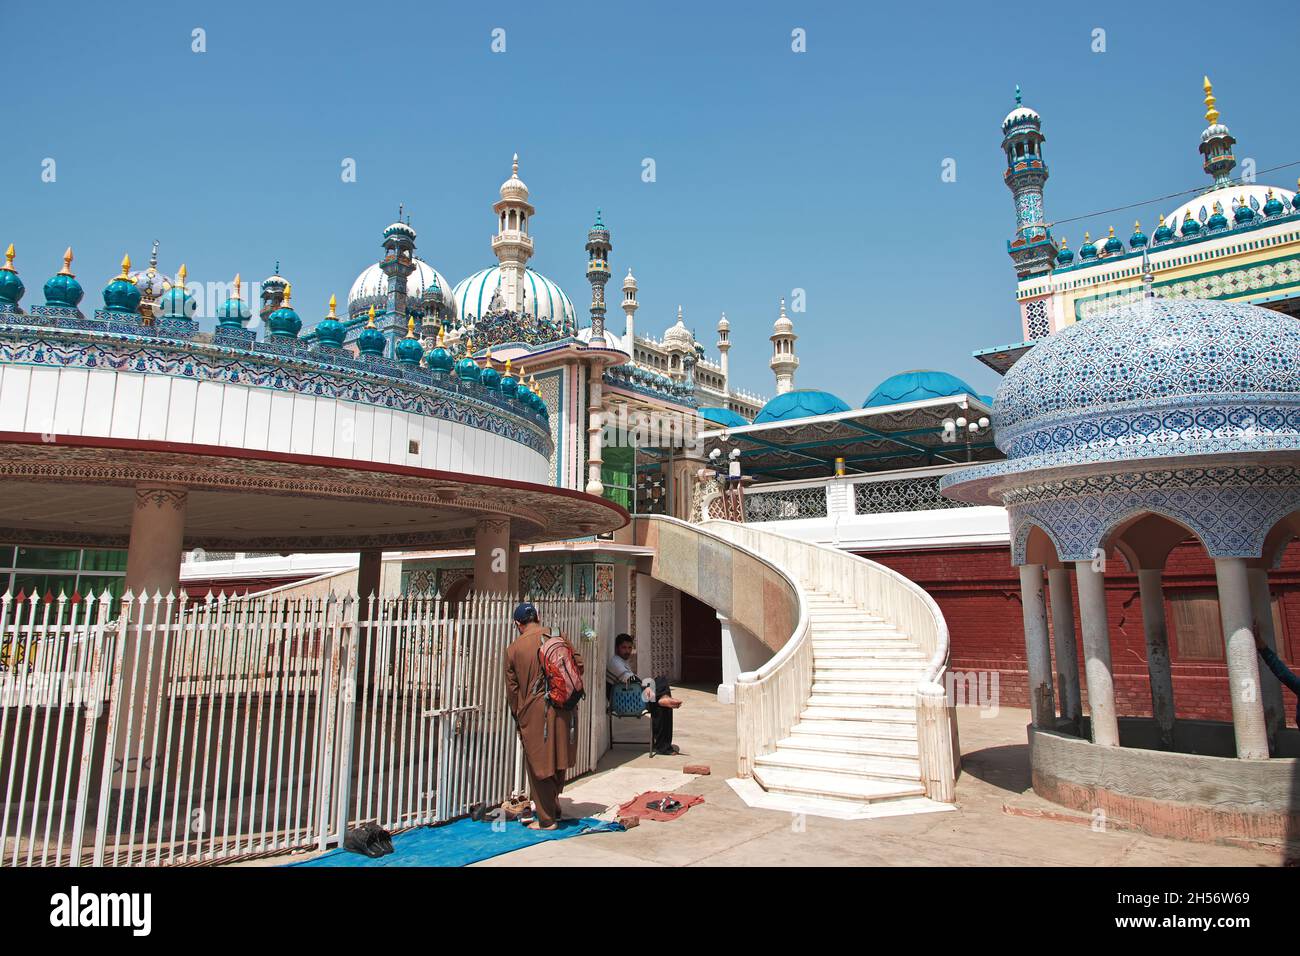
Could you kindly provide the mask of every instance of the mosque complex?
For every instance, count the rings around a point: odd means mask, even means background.
[[[1068,808],[1106,807],[1150,832],[1193,839],[1275,837],[1300,823],[1290,792],[1300,740],[1280,685],[1256,657],[1255,632],[1288,664],[1300,649],[1300,461],[1300,193],[1233,178],[1235,143],[1205,79],[1206,126],[1196,147],[1210,185],[1122,239],[1108,223],[1071,247],[1047,216],[1044,118],[1016,98],[1000,129],[1016,223],[1006,248],[1015,270],[1019,341],[973,352],[1003,379],[995,395],[980,395],[956,373],[921,369],[892,374],[860,399],[794,385],[801,370],[795,321],[780,299],[770,333],[772,397],[735,388],[729,365],[731,321],[721,316],[712,349],[688,328],[683,308],[660,338],[637,326],[638,281],[629,268],[620,282],[622,323],[608,313],[615,236],[598,211],[585,239],[586,317],[560,283],[532,269],[536,208],[516,157],[492,207],[494,263],[453,284],[417,253],[418,230],[402,215],[378,236],[379,258],[355,278],[345,304],[306,322],[280,269],[246,293],[237,279],[211,330],[200,329],[184,266],[164,276],[154,252],[141,272],[127,258],[103,291],[103,307],[85,311],[71,253],[30,304],[12,245],[0,270],[0,471],[10,492],[0,506],[4,585],[13,595],[62,590],[252,592],[330,587],[458,600],[476,592],[583,598],[605,604],[602,626],[639,637],[639,654],[672,681],[716,687],[719,701],[743,703],[754,675],[785,655],[730,597],[713,601],[706,563],[750,529],[810,543],[826,554],[863,556],[920,591],[947,625],[938,673],[991,676],[1003,706],[1028,708],[1034,789]],[[746,758],[764,791],[817,799],[948,799],[929,781],[924,717],[907,718],[915,696],[880,685],[920,674],[817,661],[815,641],[800,716]],[[662,565],[692,527],[708,536],[695,584]],[[865,756],[870,767],[845,784],[845,754]],[[649,442],[611,424],[660,424]]]

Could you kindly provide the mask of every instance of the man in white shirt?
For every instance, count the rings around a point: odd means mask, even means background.
[[[646,704],[652,716],[653,748],[656,753],[663,755],[679,753],[679,748],[672,744],[673,728],[673,710],[681,706],[681,701],[671,696],[671,690],[665,677],[654,678],[652,691]],[[607,665],[607,678],[612,683],[626,684],[632,682],[643,683],[630,666],[630,659],[635,650],[635,643],[630,635],[623,633],[615,638],[614,652]],[[652,682],[646,681],[647,688]]]

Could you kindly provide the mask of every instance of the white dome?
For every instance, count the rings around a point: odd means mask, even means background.
[[[1178,232],[1186,214],[1190,212],[1191,218],[1203,226],[1204,222],[1200,214],[1202,207],[1205,212],[1205,218],[1213,214],[1215,202],[1220,203],[1225,216],[1232,224],[1234,205],[1242,197],[1248,205],[1252,197],[1258,202],[1257,216],[1262,216],[1270,187],[1274,196],[1285,204],[1289,213],[1294,192],[1277,187],[1263,185],[1253,184],[1220,188],[1200,195],[1182,204],[1165,217],[1165,223]]]
[[[1031,120],[1035,122],[1041,122],[1039,114],[1034,110],[1019,104],[1018,106],[1008,113],[1003,122],[1002,127],[1005,130],[1013,124],[1026,120]]]
[[[367,311],[371,304],[381,307],[386,300],[388,278],[377,263],[365,269],[356,279],[349,293],[347,310],[349,317],[354,318]],[[445,310],[454,307],[450,284],[439,272],[418,257],[413,259],[416,269],[407,279],[407,293],[409,298],[417,299],[435,283],[441,292]]]
[[[516,152],[513,159],[512,174],[510,178],[504,182],[500,188],[500,195],[503,200],[519,202],[526,202],[529,195],[528,187],[518,176],[518,156]]]
[[[694,348],[694,337],[684,324],[682,308],[679,306],[676,323],[666,331],[663,341],[665,345],[689,349]]]
[[[526,269],[524,278],[525,312],[537,318],[563,324],[570,329],[576,328],[577,322],[576,311],[570,299],[555,282],[531,269]],[[457,315],[464,323],[484,315],[489,309],[493,296],[501,282],[501,270],[499,265],[479,271],[458,283],[452,293]]]

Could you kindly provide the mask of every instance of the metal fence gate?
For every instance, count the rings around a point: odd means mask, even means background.
[[[0,604],[0,865],[177,865],[209,863],[337,845],[346,828],[371,819],[393,831],[464,816],[475,802],[498,802],[524,786],[522,755],[505,699],[503,654],[514,634],[511,598],[479,594],[452,605],[435,596],[368,598],[209,597],[195,602],[183,594],[125,599],[5,595]],[[577,709],[578,775],[590,771],[605,748],[603,665],[609,636],[596,635],[598,605],[588,600],[536,600],[544,625],[568,635],[587,661],[588,695]]]

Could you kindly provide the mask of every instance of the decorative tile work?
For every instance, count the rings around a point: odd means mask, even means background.
[[[1249,292],[1284,288],[1300,282],[1300,257],[1285,257],[1240,268],[1203,273],[1190,278],[1156,283],[1155,290],[1160,297],[1179,298],[1214,299],[1234,297]],[[1120,306],[1140,301],[1143,294],[1141,288],[1110,292],[1075,302],[1076,320],[1086,320],[1106,313]]]
[[[675,623],[676,617],[676,602],[672,597],[655,599],[652,603],[650,621],[650,660],[654,676],[676,677]]]
[[[969,503],[947,498],[940,493],[940,476],[935,475],[915,478],[876,482],[861,482],[854,485],[854,510],[856,514],[873,514],[933,510],[969,506]]]
[[[462,567],[460,568],[447,568],[437,569],[433,572],[437,579],[437,593],[445,597],[450,589],[459,582],[473,576],[473,567]]]
[[[538,379],[538,387],[548,412],[549,431],[552,447],[549,466],[549,480],[552,485],[559,485],[559,459],[564,453],[561,425],[563,418],[563,405],[561,397],[561,375],[557,373],[543,376]]]
[[[571,566],[572,595],[580,600],[591,599],[595,594],[595,566],[591,564],[576,564]]]
[[[557,597],[564,596],[565,568],[563,564],[532,564],[520,566],[520,587],[523,593],[535,597]]]
[[[819,518],[828,516],[825,486],[812,487],[765,492],[750,491],[744,498],[745,520],[755,522]]]
[[[1051,332],[1047,311],[1047,299],[1039,299],[1027,303],[1024,307],[1025,323],[1027,338],[1031,340],[1044,337]]]
[[[596,564],[595,569],[595,596],[597,601],[612,601],[614,597],[614,564]]]

